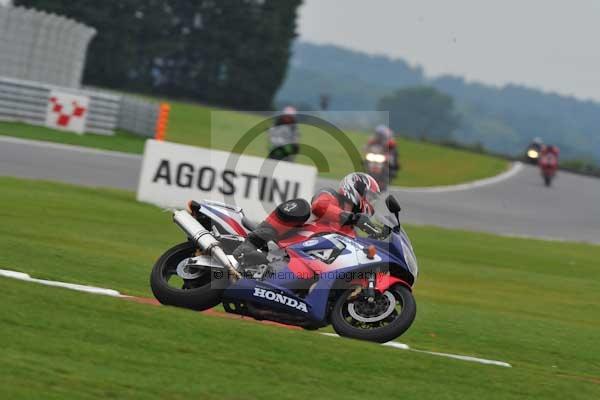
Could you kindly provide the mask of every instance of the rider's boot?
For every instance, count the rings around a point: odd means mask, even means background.
[[[259,271],[261,266],[265,266],[269,263],[267,256],[268,246],[268,242],[276,239],[276,230],[264,221],[252,232],[248,236],[245,241],[234,250],[233,255],[239,264],[238,271],[244,275],[253,275]]]

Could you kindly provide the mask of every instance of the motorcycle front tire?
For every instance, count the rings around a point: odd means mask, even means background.
[[[392,321],[387,325],[380,327],[368,329],[362,329],[353,325],[346,319],[345,310],[348,305],[347,300],[353,289],[347,291],[339,297],[335,303],[330,317],[333,328],[340,336],[381,343],[390,341],[402,335],[412,324],[416,316],[416,302],[412,293],[409,289],[401,285],[396,285],[388,289],[402,305],[402,309],[401,313],[396,315]]]

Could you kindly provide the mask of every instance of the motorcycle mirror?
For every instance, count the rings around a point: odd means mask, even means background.
[[[399,212],[400,214],[401,208],[397,200],[393,195],[389,195],[386,199],[385,202],[388,209],[391,213],[395,215],[396,219],[397,219],[398,225],[400,225]]]
[[[389,195],[386,199],[385,203],[389,211],[395,215],[400,213],[401,209],[401,208],[397,200],[393,195]]]

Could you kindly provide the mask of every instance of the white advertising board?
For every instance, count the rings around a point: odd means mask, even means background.
[[[303,198],[309,201],[313,195],[317,171],[315,167],[271,160],[251,156],[239,155],[221,151],[153,140],[146,141],[137,194],[137,200],[165,207],[183,208],[188,200],[212,200],[243,208],[246,216],[255,220],[261,219],[281,202],[295,198]]]
[[[48,100],[46,116],[46,126],[51,128],[83,134],[85,131],[87,118],[89,107],[89,97],[51,90]]]

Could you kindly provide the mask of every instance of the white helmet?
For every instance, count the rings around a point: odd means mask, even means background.
[[[382,141],[386,141],[391,139],[393,135],[391,129],[387,126],[383,124],[379,124],[375,129],[375,133],[378,139]]]
[[[290,125],[295,124],[297,123],[296,119],[297,113],[297,109],[292,106],[286,106],[282,111],[276,118],[275,126],[276,125]]]
[[[282,112],[283,115],[294,116],[298,115],[297,114],[297,111],[295,107],[291,106],[285,106]]]

